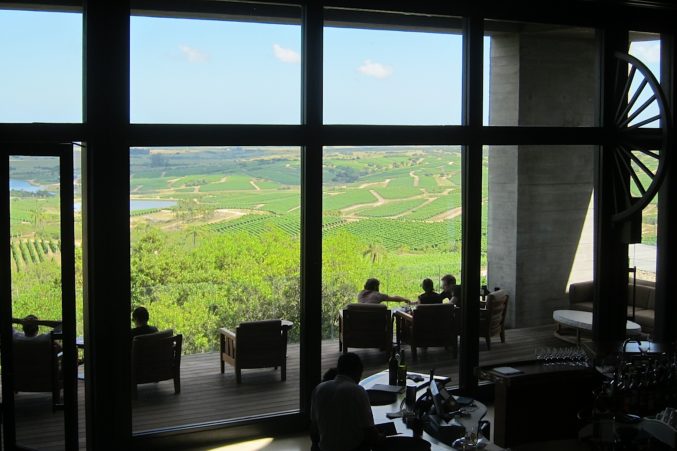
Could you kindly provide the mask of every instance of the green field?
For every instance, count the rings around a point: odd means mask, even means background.
[[[299,321],[301,222],[300,149],[287,147],[263,148],[223,148],[177,148],[131,149],[130,154],[130,199],[175,201],[175,207],[148,207],[130,212],[132,291],[132,304],[148,306],[154,325],[184,333],[186,353],[214,349],[213,330],[225,326],[232,327],[245,320],[281,317]],[[461,153],[458,147],[412,147],[380,148],[326,148],[323,154],[323,274],[322,295],[325,338],[335,333],[337,311],[353,300],[367,277],[379,277],[383,291],[412,298],[419,294],[421,279],[431,277],[437,284],[444,273],[461,274]],[[58,197],[55,192],[30,195],[14,192],[11,197],[13,300],[16,314],[55,318],[60,316],[59,270],[60,254]],[[54,171],[41,162],[19,159],[12,174],[38,174],[39,182],[54,187]],[[644,242],[655,242],[656,202],[644,212]],[[486,157],[483,178],[483,231],[487,221],[488,162]],[[482,271],[486,269],[487,233],[482,234]],[[80,243],[80,215],[76,213],[76,242]],[[291,339],[297,339],[299,331],[294,328]]]

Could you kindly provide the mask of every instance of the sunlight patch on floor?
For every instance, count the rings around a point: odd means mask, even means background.
[[[308,436],[304,434],[296,436],[290,436],[274,438],[264,438],[212,448],[207,451],[296,451],[309,449],[311,444]]]
[[[213,448],[209,451],[256,451],[265,449],[267,446],[273,442],[273,438],[263,438],[245,442]]]

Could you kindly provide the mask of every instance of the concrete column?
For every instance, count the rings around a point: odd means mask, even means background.
[[[591,198],[593,186],[593,149],[585,146],[521,146],[494,147],[489,150],[488,283],[490,287],[498,286],[509,291],[511,296],[507,322],[514,328],[552,323],[552,310],[568,305],[568,286],[571,281],[592,280],[592,233]],[[490,125],[551,126],[593,126],[596,83],[596,48],[594,34],[576,30],[541,28],[534,26],[511,32],[491,35]]]

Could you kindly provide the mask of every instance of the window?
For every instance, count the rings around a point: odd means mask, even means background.
[[[323,343],[323,371],[334,366],[338,357],[339,315],[346,305],[355,303],[368,278],[377,278],[380,282],[379,291],[390,296],[400,296],[415,302],[422,291],[422,279],[431,278],[435,292],[440,292],[442,276],[452,274],[460,281],[461,253],[461,151],[459,146],[395,146],[390,147],[328,147],[324,150],[323,215],[323,339],[328,340]],[[365,376],[382,370],[382,365],[373,365],[374,361],[383,362],[382,355],[385,351],[377,349],[356,349],[366,363]],[[434,356],[448,365],[449,355],[442,350]],[[388,308],[395,309],[404,305],[400,302],[387,302]],[[353,344],[348,342],[343,345],[349,348]]]
[[[173,147],[131,148],[130,153],[130,203],[132,308],[144,306],[150,313],[150,325],[182,335],[181,393],[175,396],[172,381],[138,385],[133,408],[133,428],[137,431],[240,418],[298,409],[299,403],[300,190],[300,150],[295,147]],[[237,383],[234,367],[226,363],[223,375],[219,368],[219,328],[225,328],[235,333],[241,322],[280,319],[294,323],[288,333],[286,381],[281,381],[281,368],[242,369],[242,383]],[[242,341],[237,348],[244,359],[246,342]],[[157,415],[160,407],[165,413]]]
[[[51,122],[55,123],[82,122],[82,15],[75,13],[37,12],[21,11],[0,11],[0,48],[3,69],[0,75],[0,122],[20,123],[29,122]]]
[[[364,29],[328,22],[324,32],[324,122],[330,124],[458,125],[461,121],[462,36],[459,28],[425,32],[413,26],[404,31],[395,29]],[[395,20],[384,17],[383,21]]]
[[[300,123],[301,85],[300,25],[290,24],[246,23],[232,21],[145,17],[135,16],[131,22],[131,121],[135,123],[272,124],[296,124]]]

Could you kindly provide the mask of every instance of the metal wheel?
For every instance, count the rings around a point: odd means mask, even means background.
[[[658,191],[664,177],[669,147],[669,117],[666,100],[659,83],[649,69],[636,58],[619,52],[615,54],[617,61],[617,80],[624,80],[616,83],[617,108],[615,118],[617,133],[614,156],[618,176],[613,188],[618,191],[615,196],[615,213],[612,218],[615,222],[624,221],[636,214],[649,204]],[[623,76],[625,71],[627,79]]]

